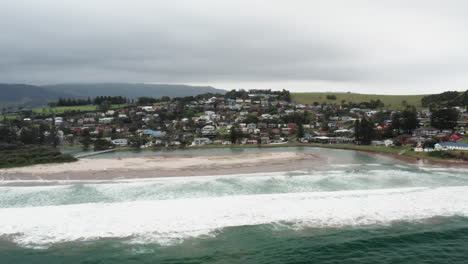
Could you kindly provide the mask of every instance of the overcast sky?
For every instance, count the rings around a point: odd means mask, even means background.
[[[296,91],[333,91],[387,94],[419,94],[468,89],[468,1],[444,0],[436,1],[424,0],[362,0],[303,0],[278,1],[274,0],[193,0],[189,1],[129,0],[1,0],[0,5],[0,83],[45,84],[79,82],[115,82],[178,83],[208,85],[226,89],[237,88],[284,88]]]

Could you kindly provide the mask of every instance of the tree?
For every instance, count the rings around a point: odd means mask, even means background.
[[[145,145],[149,140],[145,137],[138,136],[134,136],[128,139],[128,143],[131,147],[136,148],[140,148],[140,146]]]
[[[459,116],[459,111],[453,108],[445,108],[443,109],[433,110],[431,116],[431,125],[436,128],[441,129],[453,129],[456,125],[457,127],[457,123]]]
[[[245,120],[243,121],[246,123],[258,123],[258,117],[254,114],[248,114]]]
[[[49,138],[48,140],[55,149],[60,142],[57,133],[57,129],[55,125],[55,115],[54,113],[52,120],[52,125],[50,131]]]
[[[238,139],[239,139],[240,135],[238,131],[237,130],[237,126],[232,126],[230,130],[229,137],[232,144],[236,144]]]
[[[106,112],[111,109],[112,104],[111,101],[106,101],[108,100],[104,101],[101,104],[100,102],[99,109],[100,111],[105,112]]]
[[[355,126],[355,139],[360,143],[358,144],[368,145],[370,144],[375,135],[374,126],[371,122],[364,118],[360,121],[356,119]]]
[[[94,151],[105,150],[109,149],[114,147],[114,144],[111,142],[107,140],[99,138],[100,139],[96,139],[94,143]]]
[[[419,126],[419,122],[417,118],[417,113],[415,109],[413,108],[407,108],[409,109],[403,111],[401,114],[401,129],[406,133],[410,133]]]
[[[303,138],[304,136],[304,128],[302,123],[298,123],[297,126],[297,137],[299,138]]]
[[[88,129],[84,129],[81,136],[80,142],[83,146],[84,151],[85,150],[88,150],[91,143],[92,142],[89,130]]]
[[[325,122],[322,122],[321,126],[321,130],[324,131],[328,131],[329,129],[329,127],[328,122],[324,121]]]

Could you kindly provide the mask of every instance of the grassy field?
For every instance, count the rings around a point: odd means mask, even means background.
[[[66,111],[72,111],[72,110],[84,112],[94,111],[98,110],[98,106],[94,105],[87,105],[83,106],[68,106],[49,108],[51,107],[35,108],[31,110],[36,113],[50,113],[55,112],[56,114],[60,114],[65,112]],[[112,105],[112,109],[116,109],[127,106],[127,104],[124,104],[120,105]]]
[[[387,95],[367,94],[345,93],[292,93],[292,101],[296,103],[305,104],[311,104],[315,102],[324,103],[332,103],[341,104],[342,100],[349,102],[357,103],[362,102],[368,102],[371,100],[375,100],[379,99],[385,104],[385,108],[394,110],[398,110],[405,109],[407,105],[411,105],[415,106],[419,109],[422,109],[421,103],[421,99],[426,95]],[[336,95],[336,100],[327,99],[327,95]]]

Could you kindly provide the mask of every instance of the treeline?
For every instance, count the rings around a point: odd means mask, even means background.
[[[421,101],[423,107],[450,107],[459,106],[464,107],[468,106],[468,90],[464,92],[450,91],[444,92],[440,94],[436,94],[423,97]]]
[[[266,95],[274,96],[276,99],[281,100],[288,102],[291,102],[291,96],[289,91],[284,89],[281,91],[273,91],[269,89],[265,89],[263,90],[259,89],[255,89],[249,90],[239,89],[241,90],[232,90],[226,93],[225,96],[227,98],[234,99],[238,98],[245,99],[252,99],[261,98],[265,96]],[[248,95],[250,95],[257,95],[259,96],[254,96],[252,97]]]
[[[159,98],[147,97],[140,97],[137,99],[137,103],[138,105],[142,105],[153,104],[163,102],[170,102],[171,100],[171,98],[167,96],[164,96]]]
[[[52,102],[47,105],[52,106],[74,106],[95,105],[99,105],[106,101],[111,103],[112,104],[125,104],[129,102],[129,99],[125,97],[121,96],[99,96],[92,99],[89,96],[87,99],[79,98],[59,98],[57,102]]]
[[[172,98],[167,96],[159,97],[161,98],[145,97],[139,97],[136,102],[140,105],[151,104],[165,102],[183,102],[187,103],[190,102],[204,99],[205,100],[214,97],[221,97],[225,96],[223,94],[215,93],[206,93],[194,96],[176,97]]]
[[[344,99],[341,103],[342,106],[348,108],[352,108],[371,109],[375,109],[382,108],[386,105],[379,99],[375,100],[372,100],[368,102],[360,102],[356,103],[352,102],[346,102]],[[331,100],[335,100],[337,96],[331,95],[331,97],[327,95],[327,99]],[[315,106],[321,105],[321,103],[316,101],[312,103]],[[322,103],[326,105],[328,103]],[[330,99],[330,98],[334,98],[335,99]]]
[[[379,99],[375,100],[370,100],[370,102],[365,102],[355,103],[351,102],[347,103],[347,106],[350,108],[354,108],[373,109],[382,108],[385,106],[383,102]]]

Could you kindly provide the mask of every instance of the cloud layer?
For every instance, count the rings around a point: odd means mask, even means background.
[[[468,6],[465,1],[358,1],[309,1],[241,0],[235,1],[201,0],[193,1],[125,0],[16,0],[0,2],[0,82],[43,83],[76,82],[134,82],[207,84],[225,88],[286,88],[298,91],[348,91],[372,93],[429,93],[447,90],[466,90],[468,86],[468,32],[468,19],[463,12]]]

